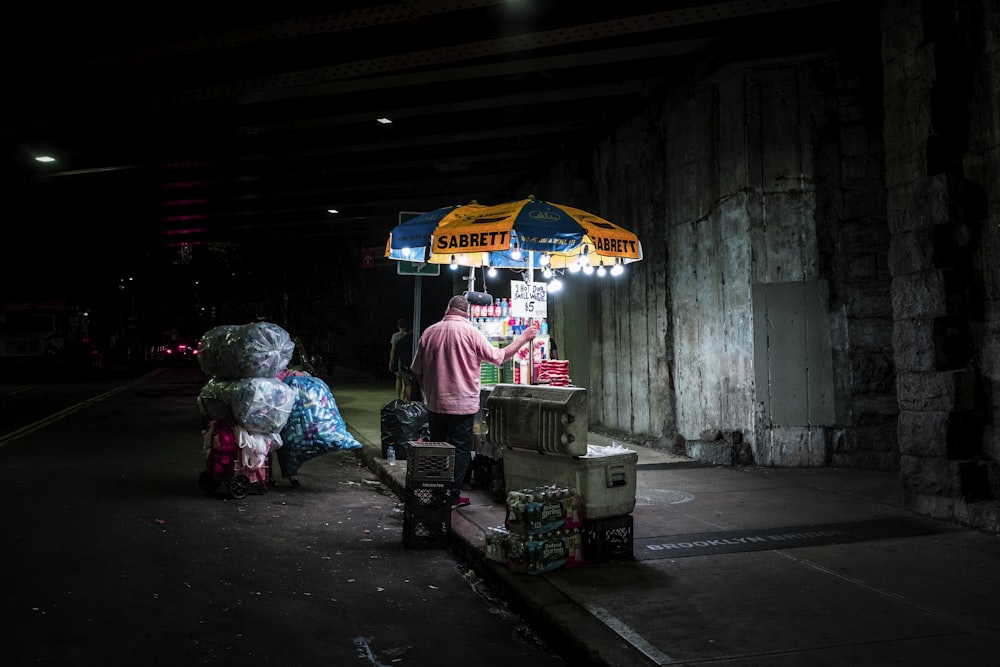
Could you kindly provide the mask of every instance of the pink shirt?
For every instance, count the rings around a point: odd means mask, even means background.
[[[472,325],[465,316],[446,314],[443,319],[427,328],[421,335],[411,368],[418,379],[425,403],[429,411],[442,414],[465,415],[477,413],[480,409],[480,384],[481,362],[485,361],[498,366],[503,363],[504,351],[491,345],[486,336]]]

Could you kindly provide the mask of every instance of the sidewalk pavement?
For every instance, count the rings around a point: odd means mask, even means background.
[[[533,575],[517,573],[485,557],[485,531],[503,525],[507,507],[482,489],[467,490],[473,504],[453,511],[451,548],[539,628],[561,638],[572,651],[597,665],[630,666],[665,665],[789,666],[814,665],[997,665],[1000,647],[1000,537],[905,511],[898,473],[836,469],[741,468],[703,463],[614,437],[614,441],[638,453],[632,558],[619,558]],[[360,456],[402,498],[407,462],[391,466],[381,456],[380,407],[394,398],[392,383],[339,372],[328,381],[348,428],[365,446]],[[608,445],[610,438],[592,432],[588,444]]]

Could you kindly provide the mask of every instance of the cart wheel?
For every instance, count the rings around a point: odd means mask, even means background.
[[[219,480],[214,479],[208,470],[204,470],[199,477],[198,483],[201,490],[206,494],[210,494],[217,490],[220,484]]]
[[[250,479],[245,475],[236,475],[229,481],[229,493],[233,498],[240,499],[247,496],[250,485]]]

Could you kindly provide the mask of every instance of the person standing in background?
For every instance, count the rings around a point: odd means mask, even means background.
[[[463,295],[451,297],[442,320],[427,328],[421,335],[410,368],[419,383],[428,411],[430,441],[449,443],[455,447],[454,479],[450,491],[452,509],[470,504],[470,499],[459,494],[470,464],[475,417],[480,412],[481,365],[484,361],[499,366],[515,356],[518,350],[535,338],[538,331],[536,326],[529,326],[505,348],[496,348],[469,320],[469,302]]]
[[[389,370],[395,375],[395,389],[397,399],[403,400],[403,380],[401,371],[398,367],[396,350],[398,341],[404,336],[407,331],[407,324],[405,319],[401,318],[397,321],[397,331],[393,333],[390,339],[389,364]]]
[[[410,365],[413,352],[413,336],[412,325],[406,324],[403,335],[397,340],[391,357],[390,366],[395,369],[402,387],[401,393],[397,391],[397,398],[406,401],[411,401],[412,385],[414,380]]]

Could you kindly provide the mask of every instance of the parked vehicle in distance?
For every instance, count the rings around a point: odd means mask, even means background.
[[[180,341],[172,341],[164,346],[163,355],[163,359],[168,363],[197,363],[200,345],[200,342]]]

